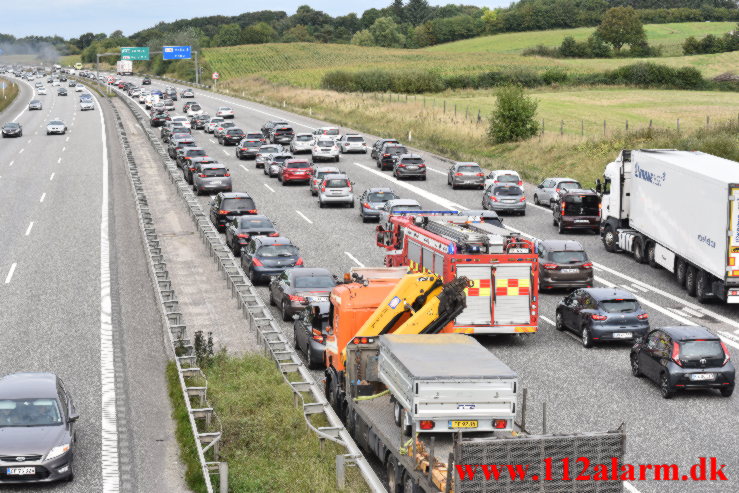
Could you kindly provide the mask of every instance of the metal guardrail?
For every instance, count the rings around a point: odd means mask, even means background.
[[[384,486],[360,450],[306,367],[280,329],[270,310],[254,287],[206,214],[176,165],[169,157],[161,142],[151,130],[147,119],[141,114],[141,110],[127,95],[116,89],[117,94],[125,96],[119,99],[124,102],[141,125],[151,144],[162,159],[162,164],[184,203],[184,207],[197,227],[202,241],[209,251],[210,256],[222,273],[228,288],[247,321],[249,329],[256,333],[257,340],[264,352],[272,358],[293,392],[296,405],[300,403],[307,427],[315,433],[321,442],[329,440],[346,448],[348,454],[339,454],[336,459],[337,479],[340,488],[344,487],[344,465],[356,465],[371,490],[378,493],[386,493]],[[311,415],[324,414],[330,426],[323,427],[313,425]],[[294,382],[288,377],[297,373],[301,379]],[[312,396],[312,401],[306,402],[305,392]]]
[[[207,380],[201,369],[197,367],[196,355],[193,344],[187,337],[187,331],[163,257],[159,240],[131,148],[119,113],[115,106],[111,105],[114,113],[131,183],[136,197],[136,206],[148,260],[147,265],[152,283],[157,296],[163,323],[166,327],[178,374],[179,381],[189,420],[207,492],[213,493],[213,486],[210,475],[214,473],[219,474],[220,493],[228,493],[228,464],[219,460],[219,445],[222,435],[222,427],[217,415],[207,400]],[[206,456],[210,452],[214,460],[208,461]],[[197,400],[197,407],[193,407],[191,400]]]

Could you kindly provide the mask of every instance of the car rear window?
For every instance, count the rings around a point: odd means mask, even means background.
[[[419,158],[405,158],[400,161],[404,164],[423,164],[423,159]]]
[[[293,132],[293,129],[289,127],[279,127],[281,128],[277,128],[275,131],[279,133],[286,133]]]
[[[243,131],[235,129],[231,130],[228,130],[227,133],[228,135],[237,136],[243,136]]]
[[[189,107],[189,110],[197,111],[201,110],[201,107],[199,105],[195,104],[194,104]]]
[[[250,139],[255,139],[259,141],[263,138],[263,135],[260,133],[247,133],[247,138]]]
[[[312,140],[312,136],[308,135],[300,135],[296,136],[296,141],[305,142],[310,141]]]
[[[63,122],[59,121],[52,121],[48,124],[53,125],[63,125]]]
[[[421,207],[418,205],[398,205],[393,207],[392,206],[392,211],[417,210],[421,210]]]
[[[564,198],[565,206],[565,215],[586,216],[597,216],[599,213],[600,198],[595,195],[576,195],[568,195]]]
[[[339,130],[337,129],[324,129],[322,133],[325,135],[339,135]]]
[[[263,257],[282,257],[297,256],[298,254],[298,250],[296,246],[290,245],[266,245],[259,248],[256,255]]]
[[[579,183],[575,181],[568,181],[566,182],[560,182],[558,185],[559,188],[572,189],[578,189],[582,188],[580,184],[581,183]]]
[[[461,166],[457,168],[458,172],[467,173],[478,173],[482,171],[480,167],[478,166],[473,166],[469,165],[471,166]]]
[[[191,150],[187,151],[186,155],[189,157],[202,157],[207,155],[205,150],[201,149],[194,149],[196,150]]]
[[[280,149],[276,146],[263,146],[259,148],[260,153],[268,153],[280,151],[278,150]]]
[[[255,210],[256,208],[254,201],[249,197],[240,197],[238,198],[227,198],[222,201],[221,206],[221,210],[227,210],[232,211]]]
[[[291,159],[292,157],[293,156],[288,156],[278,155],[274,157],[274,161],[277,162],[281,163],[288,159]]]
[[[326,187],[331,188],[345,188],[349,187],[349,183],[348,180],[342,179],[329,179],[331,180],[326,180]]]
[[[609,313],[627,313],[636,311],[639,309],[639,305],[637,301],[633,299],[614,299],[612,300],[604,300],[599,303],[602,309]]]
[[[587,257],[585,252],[579,251],[554,251],[549,254],[549,259],[553,262],[560,264],[567,264],[582,263],[587,261]]]
[[[325,141],[319,141],[317,144],[317,146],[322,147],[332,147],[334,146],[334,142],[332,141],[327,141],[323,140]]]
[[[204,174],[208,177],[225,177],[227,173],[227,168],[217,167],[215,168],[203,168],[202,170],[202,174]]]
[[[268,219],[260,218],[254,218],[246,216],[242,216],[239,221],[239,228],[242,229],[266,229],[264,228],[274,229],[274,225]]]
[[[245,145],[247,146],[256,147],[254,146],[258,147],[261,145],[261,141],[257,140],[249,140],[245,142]]]
[[[390,153],[401,154],[407,153],[407,149],[403,146],[387,146],[385,149],[386,153]]]
[[[335,280],[330,276],[303,276],[295,278],[294,288],[330,288],[335,286]]]
[[[351,136],[346,139],[349,142],[362,142],[364,141],[363,137],[359,136]]]
[[[688,341],[680,343],[680,355],[681,359],[689,360],[704,359],[723,359],[725,355],[722,347],[719,341],[715,340],[707,340],[703,341]]]
[[[289,168],[293,168],[302,169],[311,168],[311,167],[310,163],[306,162],[296,162],[292,163],[289,163],[285,166]]]
[[[399,198],[393,193],[389,192],[376,192],[370,193],[367,197],[369,202],[385,202],[389,200],[395,199]]]
[[[506,174],[502,175],[499,175],[496,179],[498,182],[503,183],[516,183],[516,184],[520,181],[518,176],[510,174]]]
[[[523,193],[521,189],[517,187],[503,186],[499,186],[494,188],[494,195],[499,196],[521,196]]]

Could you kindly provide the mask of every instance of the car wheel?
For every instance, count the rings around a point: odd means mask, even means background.
[[[660,380],[660,390],[661,396],[665,399],[670,399],[674,394],[674,390],[671,386],[668,377],[666,373],[662,373]]]
[[[360,215],[360,216],[362,220],[363,223],[367,223],[368,221],[367,217],[361,214]]]
[[[325,206],[325,204],[321,201],[319,199],[319,208],[324,208]]]
[[[540,205],[540,202],[537,194],[534,194],[533,200],[535,205]]]
[[[276,303],[273,294],[272,290],[270,288],[269,293],[269,304],[272,306],[276,306]]]
[[[278,177],[279,181],[281,181],[283,187],[286,186],[287,186],[287,182],[283,179],[279,179]]]
[[[421,177],[421,181],[426,181],[427,177],[428,176],[424,175]]]
[[[591,348],[593,344],[592,341],[592,337],[590,329],[586,327],[585,326],[582,330],[581,339],[582,346],[586,348]]]
[[[399,493],[398,483],[398,477],[397,479],[398,472],[397,461],[393,455],[389,455],[386,465],[386,469],[388,485],[388,493]]]
[[[322,365],[322,361],[316,361],[312,359],[310,348],[310,344],[309,342],[306,346],[305,350],[306,358],[308,362],[308,369],[313,370],[319,369]]]
[[[686,290],[689,295],[693,297],[696,296],[697,280],[697,270],[694,266],[690,265],[687,268],[685,284]]]
[[[688,265],[682,258],[678,258],[676,261],[675,274],[676,280],[680,286],[685,287],[686,281],[687,269]]]
[[[453,182],[452,181],[451,186],[452,190],[456,190],[457,188],[456,184]]]
[[[413,493],[414,491],[414,480],[412,476],[410,474],[406,473],[404,477],[403,486],[403,493]]]
[[[294,348],[298,349],[300,348],[297,333],[297,328],[294,324],[293,328],[294,344]],[[307,356],[310,353],[306,353]]]
[[[555,329],[559,331],[564,331],[566,328],[565,323],[564,325],[563,318],[561,312],[557,312],[556,314],[555,321]]]
[[[558,233],[560,234],[564,234],[565,233],[565,229],[561,220],[557,222],[558,229]]]
[[[393,413],[394,419],[396,426],[401,426],[402,418],[402,408],[397,400],[393,399]]]
[[[646,259],[644,247],[642,240],[637,238],[634,242],[632,249],[632,253],[634,258],[637,263],[641,264],[645,263]]]
[[[631,368],[632,374],[634,377],[641,378],[644,374],[641,372],[638,360],[638,356],[634,354],[632,354],[630,359],[631,361]]]
[[[252,268],[249,271],[249,278],[252,284],[256,286],[258,283],[258,278]]]
[[[355,203],[353,200],[349,205],[350,208],[355,208]]]
[[[335,162],[336,162],[338,163],[340,159],[340,157],[338,156],[335,157]]]
[[[730,397],[733,393],[735,385],[733,383],[732,385],[720,389],[720,394],[724,397]]]
[[[291,318],[288,307],[286,301],[283,301],[281,305],[281,310],[282,320],[285,321],[289,321]]]

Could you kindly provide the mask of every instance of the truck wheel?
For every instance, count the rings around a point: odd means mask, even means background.
[[[687,270],[688,264],[681,258],[676,259],[675,276],[677,281],[680,286],[685,287],[686,282]]]
[[[606,226],[603,233],[602,241],[606,250],[611,253],[615,253],[617,250],[617,238],[616,234],[614,230],[611,226]]]
[[[687,267],[685,284],[686,290],[689,295],[694,297],[696,296],[697,278],[697,269],[691,265]]]
[[[388,493],[400,493],[398,482],[398,474],[397,462],[394,456],[390,455],[387,460],[386,465],[386,469],[388,481]]]
[[[711,280],[711,276],[703,270],[699,270],[697,274],[696,283],[696,297],[700,303],[706,303],[710,301],[713,297],[711,293],[710,284]]]
[[[646,259],[644,250],[644,246],[641,239],[637,238],[634,241],[632,248],[632,253],[636,262],[640,264],[645,263]]]
[[[394,419],[396,426],[401,426],[402,416],[402,408],[398,402],[394,399],[393,400],[393,413]]]
[[[657,269],[660,267],[656,262],[655,257],[656,244],[650,241],[646,248],[646,255],[647,261],[650,267]]]

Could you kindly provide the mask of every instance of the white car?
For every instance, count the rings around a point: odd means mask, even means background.
[[[487,190],[492,184],[517,184],[523,191],[523,182],[520,177],[520,176],[516,171],[508,170],[494,170],[488,174],[485,180],[484,189]]]
[[[214,133],[215,128],[221,123],[225,121],[223,118],[219,117],[212,117],[208,122],[204,128],[205,132],[208,133]]]
[[[218,117],[227,118],[231,119],[235,117],[234,111],[232,108],[223,106],[225,107],[219,107],[216,112],[216,116]]]
[[[58,119],[51,120],[47,125],[47,135],[54,134],[65,134],[67,130],[67,126],[65,124],[62,120],[57,118]]]
[[[37,81],[36,83],[35,81],[34,87],[38,89],[39,88],[43,87],[43,83],[41,81]]]
[[[54,79],[52,83],[52,86],[60,86],[60,81],[58,79]]]
[[[40,95],[46,95],[47,93],[46,88],[44,87],[39,87],[37,90],[37,94]]]
[[[85,89],[84,88],[82,85],[78,84],[75,87],[75,92],[81,92]]]
[[[80,104],[80,111],[92,110],[96,109],[95,108],[93,100],[89,99],[81,99]]]
[[[189,119],[187,117],[183,116],[175,116],[170,120],[173,122],[178,122],[183,126],[187,128],[191,128],[191,123]]]
[[[327,160],[332,160],[338,162],[340,158],[339,155],[339,147],[333,139],[323,137],[316,141],[311,151],[313,161],[315,162]]]
[[[310,133],[300,133],[296,134],[290,144],[290,150],[293,154],[302,153],[304,152],[309,153],[312,151],[314,140],[314,136]]]
[[[149,91],[141,91],[139,95],[138,96],[138,101],[140,104],[145,103],[147,97],[151,96],[150,95]]]
[[[341,136],[340,128],[336,127],[321,127],[316,129],[313,133],[316,137],[315,138],[317,139],[321,137],[326,137],[335,140],[339,139]]]
[[[193,104],[188,107],[186,114],[190,117],[196,116],[198,115],[202,115],[204,112],[202,108],[199,104]]]
[[[367,153],[367,145],[364,139],[361,135],[355,134],[346,134],[340,138],[337,142],[339,146],[341,153],[357,152],[362,153]]]

